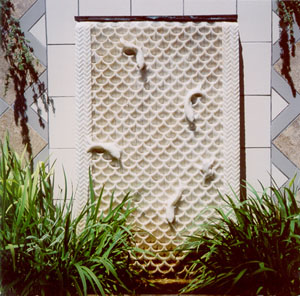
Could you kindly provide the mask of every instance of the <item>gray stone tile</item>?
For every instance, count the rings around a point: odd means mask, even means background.
[[[8,104],[3,100],[0,98],[0,116],[9,108]]]

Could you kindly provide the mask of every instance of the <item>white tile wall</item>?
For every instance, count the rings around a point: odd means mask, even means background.
[[[271,157],[271,152],[269,148],[246,148],[246,178],[247,182],[251,184],[257,191],[261,191],[261,186],[259,180],[265,188],[270,186],[270,179],[271,169],[270,165]]]
[[[47,32],[48,44],[56,44],[75,43],[75,23],[74,16],[78,15],[78,1],[72,0],[46,0],[46,5],[47,27]]]
[[[245,129],[246,147],[270,147],[270,96],[245,96]]]
[[[51,149],[56,148],[75,148],[75,135],[76,131],[75,101],[75,97],[54,97],[53,99],[55,108],[55,112],[49,111],[49,146]]]
[[[132,15],[182,15],[183,13],[183,1],[181,0],[132,0]]]
[[[76,154],[75,149],[49,149],[50,161],[51,166],[54,162],[55,174],[55,187],[54,198],[57,199],[64,197],[60,195],[60,191],[65,189],[64,178],[64,170],[67,178],[67,183],[68,197],[70,197],[73,189],[74,193],[76,190],[76,182],[72,180],[77,180],[75,166],[75,160]]]
[[[271,68],[271,43],[242,43],[242,53],[244,65],[244,81],[245,95],[270,95]]]
[[[79,3],[79,15],[84,16],[105,16],[116,15],[114,16],[121,15],[130,15],[130,0],[109,0],[111,1],[103,0],[80,0]]]
[[[236,8],[237,4],[236,0],[184,0],[184,14],[187,15],[219,15],[232,14],[236,14],[237,12]]]
[[[48,96],[75,96],[75,45],[49,45],[48,48]]]
[[[261,41],[271,41],[271,0],[238,0],[238,20],[240,31],[241,41],[244,42],[252,41],[256,42]]]

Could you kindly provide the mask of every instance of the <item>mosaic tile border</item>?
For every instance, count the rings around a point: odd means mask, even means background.
[[[287,181],[283,185],[287,185],[290,179],[292,179],[296,174],[295,184],[300,184],[300,170],[295,163],[294,163],[276,146],[274,142],[280,134],[281,134],[285,131],[300,114],[300,95],[298,92],[294,98],[288,84],[284,78],[275,70],[275,64],[279,61],[280,57],[280,51],[279,42],[277,39],[272,46],[272,63],[271,84],[272,90],[276,91],[288,105],[272,120],[271,129],[272,148],[271,149],[271,162],[281,173],[287,177]],[[294,28],[296,42],[300,41],[300,30],[296,25]],[[273,21],[274,23],[274,12],[276,15],[277,7],[277,2],[273,0],[272,3]]]

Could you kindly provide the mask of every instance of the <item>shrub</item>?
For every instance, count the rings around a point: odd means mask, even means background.
[[[134,252],[131,229],[126,224],[126,220],[133,210],[130,206],[129,195],[126,195],[121,203],[113,207],[113,195],[111,199],[111,206],[107,213],[100,212],[101,199],[103,195],[103,189],[100,196],[96,197],[90,179],[90,193],[89,200],[82,211],[75,218],[72,208],[72,202],[67,201],[67,188],[64,194],[64,200],[56,205],[53,202],[53,179],[52,174],[48,173],[43,162],[39,163],[33,172],[29,165],[10,148],[8,140],[1,146],[0,171],[0,254],[1,258],[0,267],[1,272],[0,283],[2,290],[5,294],[22,295],[85,295],[89,292],[99,293],[103,295],[128,291],[127,283],[134,283],[135,275],[131,268],[130,259]],[[79,224],[84,225],[83,230],[79,231]]]
[[[221,196],[227,206],[223,208],[216,208],[217,218],[200,228],[198,232],[187,238],[182,249],[189,251],[186,258],[190,263],[190,274],[191,282],[184,288],[183,292],[197,291],[219,293],[228,293],[246,295],[255,295],[259,294],[270,295],[297,295],[300,291],[299,271],[300,265],[300,210],[296,200],[296,193],[291,182],[290,186],[280,189],[276,186],[269,188],[262,188],[264,193],[260,194],[249,185],[248,192],[251,192],[245,201],[240,201],[237,196]]]

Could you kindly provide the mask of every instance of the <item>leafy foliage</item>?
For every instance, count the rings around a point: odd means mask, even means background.
[[[100,212],[101,200],[104,191],[96,198],[91,181],[89,201],[81,212],[75,217],[72,208],[72,202],[67,201],[67,189],[63,201],[55,205],[53,201],[53,176],[47,172],[44,163],[40,162],[33,173],[29,165],[24,162],[24,156],[20,157],[11,150],[7,140],[1,147],[0,172],[0,256],[1,260],[0,265],[1,274],[0,284],[3,288],[4,293],[16,295],[86,295],[91,292],[106,295],[129,291],[128,285],[135,285],[136,281],[135,273],[131,268],[131,259],[135,251],[130,227],[126,225],[126,220],[132,212],[129,195],[126,195],[121,203],[113,207],[113,195],[111,199],[111,206],[107,213]],[[80,232],[78,228],[82,222],[85,228]]]
[[[216,208],[217,216],[216,220],[204,226],[195,234],[187,239],[182,249],[189,251],[186,258],[190,261],[190,274],[191,282],[182,291],[187,292],[195,290],[210,293],[228,293],[246,295],[298,295],[300,291],[300,281],[299,277],[300,263],[300,209],[296,201],[296,193],[291,186],[281,189],[275,187],[264,189],[262,195],[249,186],[251,193],[245,201],[240,201],[237,196],[232,197],[228,196],[222,197],[228,209]]]
[[[14,10],[14,6],[11,0],[0,0],[0,27],[1,31],[0,38],[1,47],[3,51],[5,60],[7,61],[9,66],[7,75],[6,76],[5,89],[7,90],[11,80],[13,83],[16,97],[14,105],[14,113],[15,121],[17,125],[20,123],[23,142],[26,146],[29,154],[32,155],[32,149],[29,135],[28,122],[28,117],[26,113],[27,107],[25,92],[28,87],[32,86],[33,96],[33,101],[36,105],[39,118],[39,122],[42,127],[44,127],[44,125],[41,114],[41,110],[38,104],[38,99],[40,98],[46,110],[48,110],[48,106],[53,104],[52,100],[47,96],[45,94],[45,84],[39,80],[39,76],[35,66],[35,61],[33,55],[33,50],[29,45],[27,40],[25,39],[24,34],[21,30],[19,22],[12,14]]]
[[[294,27],[293,29],[294,23],[294,19],[300,28],[300,1],[298,0],[289,1],[283,0],[278,0],[278,12],[280,20],[279,24],[280,28],[280,38],[279,43],[281,50],[281,57],[283,61],[282,65],[281,74],[285,77],[291,88],[294,98],[296,95],[296,90],[292,78],[290,74],[291,69],[290,60],[290,55],[295,56],[295,46]]]

